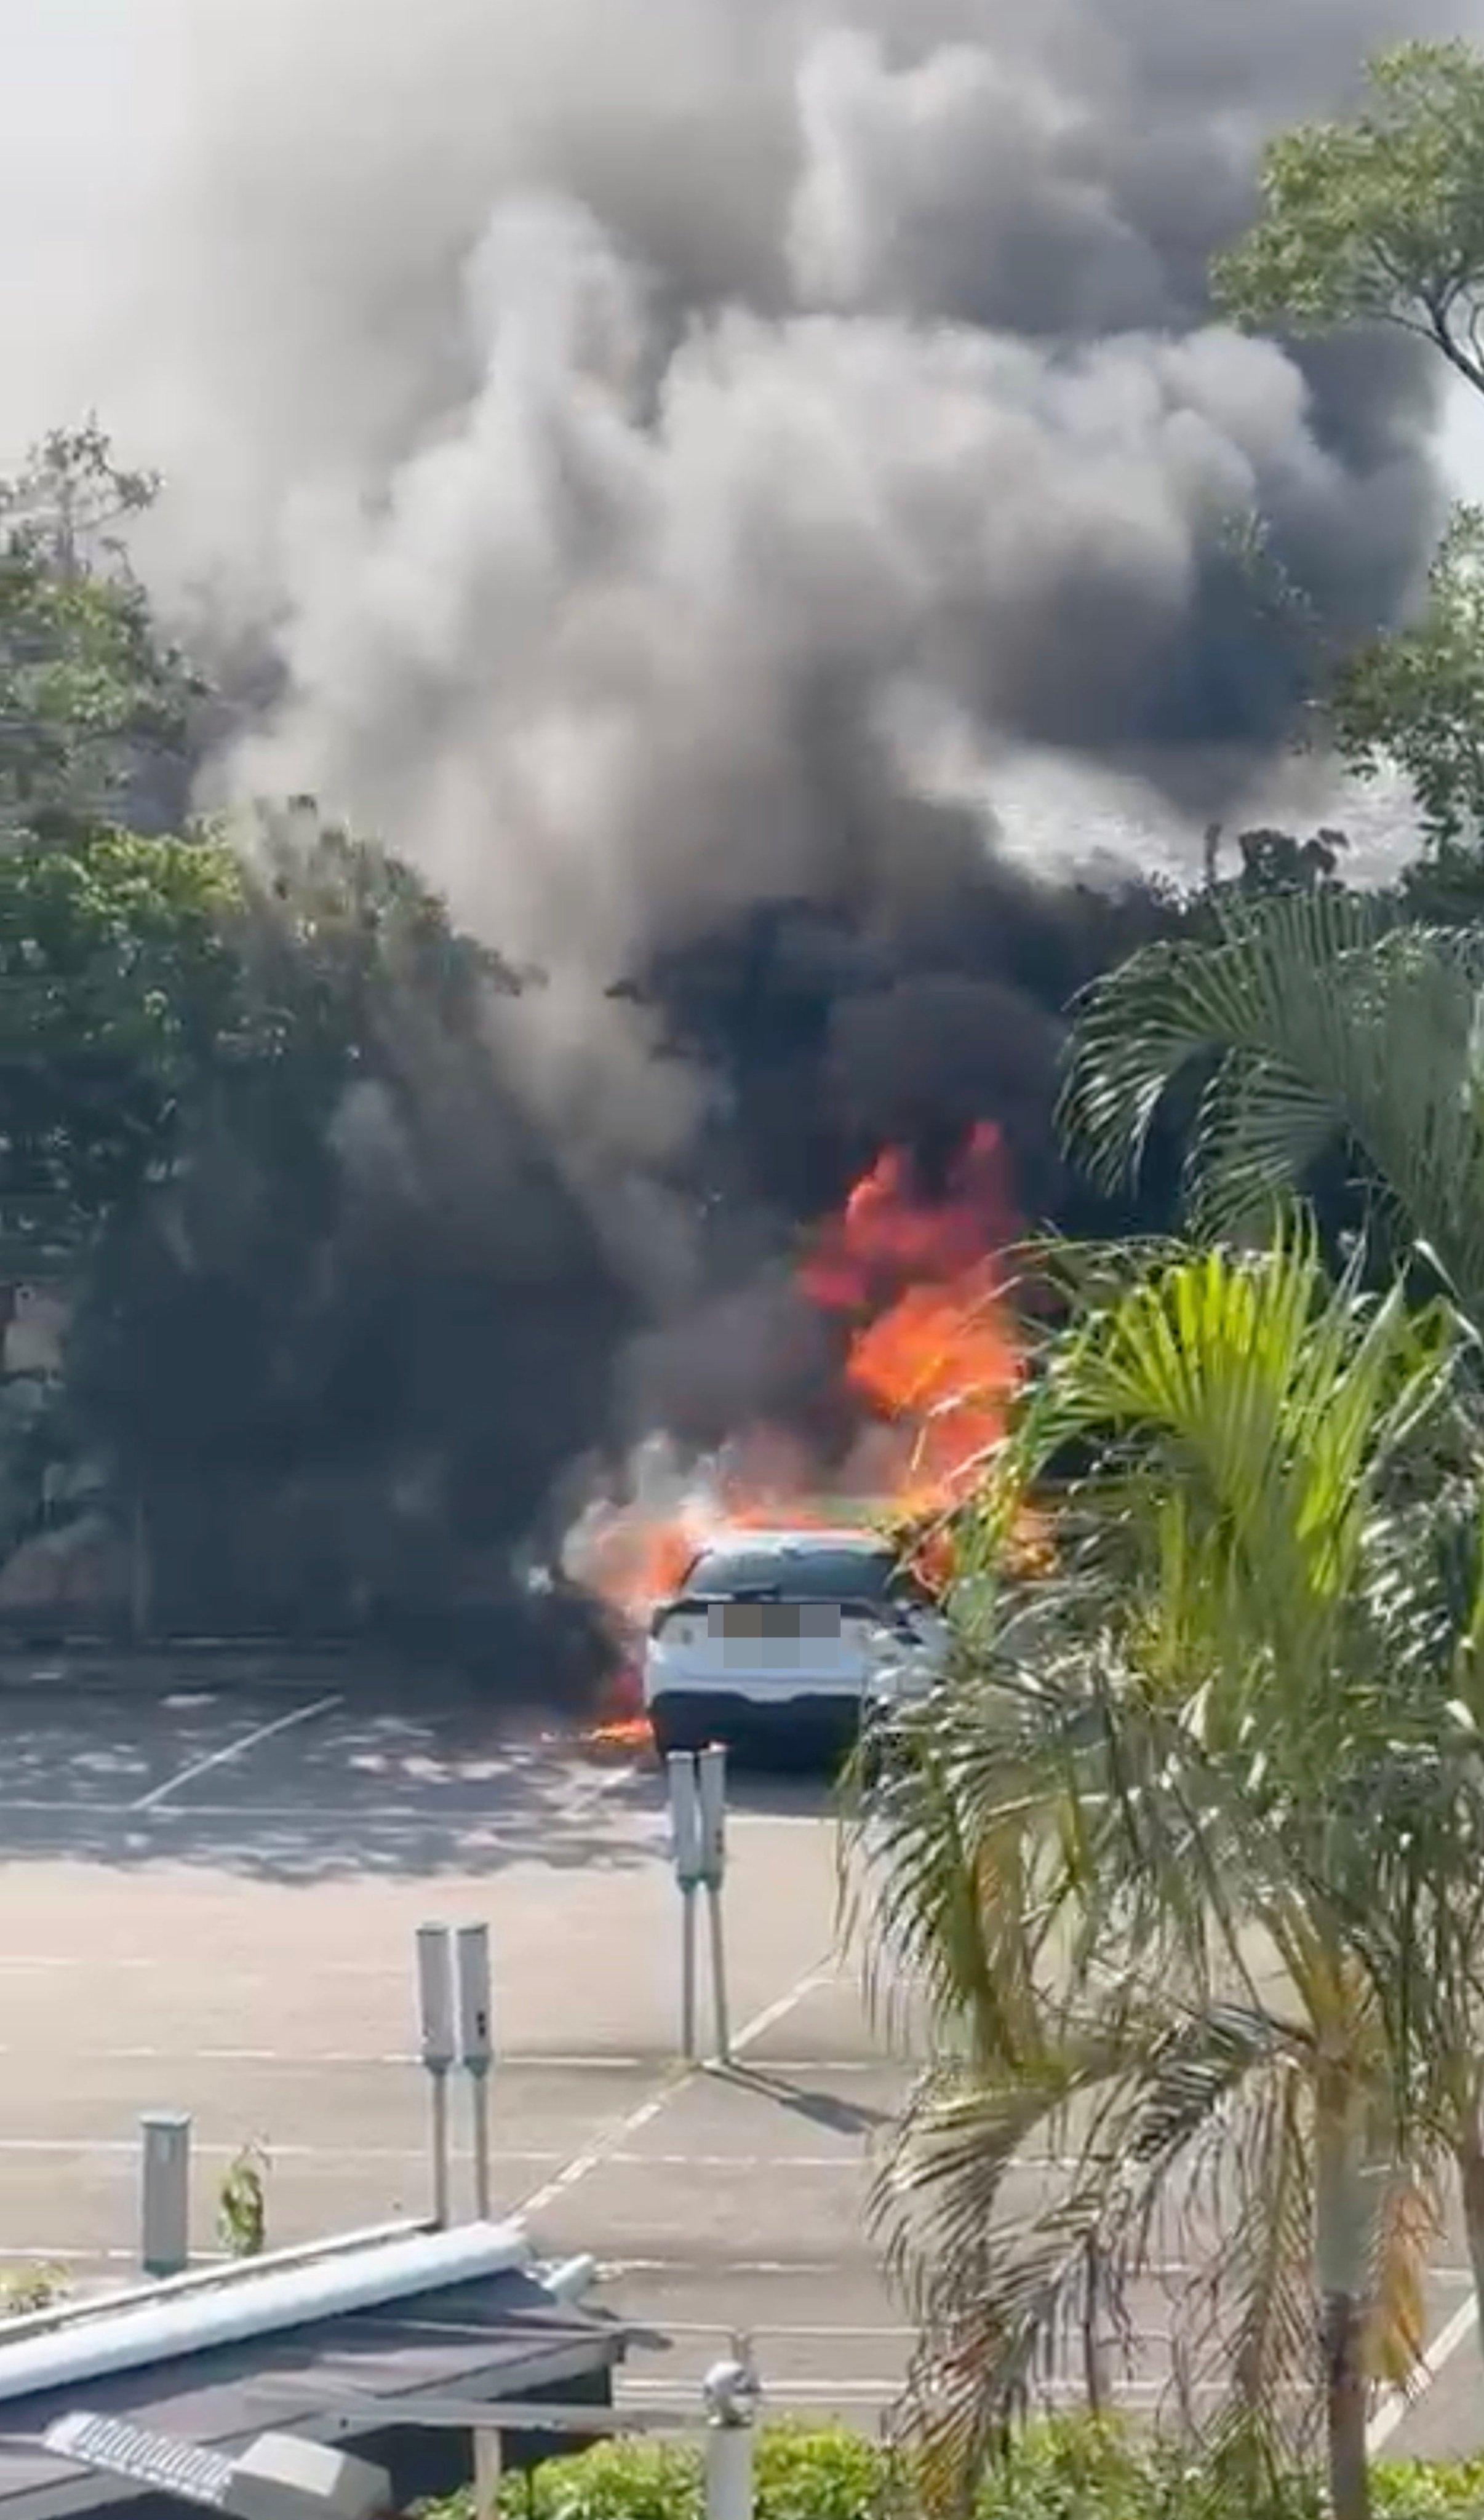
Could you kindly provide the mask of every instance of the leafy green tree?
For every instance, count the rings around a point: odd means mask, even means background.
[[[24,832],[53,836],[110,821],[158,820],[143,809],[163,784],[172,809],[184,803],[179,773],[201,682],[158,631],[145,591],[132,568],[122,528],[152,505],[158,487],[153,475],[120,470],[101,429],[92,426],[48,436],[18,477],[0,485],[0,837]]]
[[[235,935],[247,906],[239,861],[220,843],[146,837],[101,829],[61,840],[19,835],[0,853],[0,1276],[9,1281],[65,1275],[85,1254],[97,1231],[169,1170],[185,1108],[206,1073],[241,1048],[240,957]]]
[[[1370,100],[1353,119],[1307,122],[1270,142],[1261,163],[1262,215],[1253,228],[1215,262],[1212,282],[1218,305],[1237,320],[1254,328],[1303,333],[1372,323],[1398,327],[1429,341],[1473,387],[1484,392],[1484,353],[1478,331],[1484,304],[1484,57],[1462,41],[1409,44],[1377,56],[1369,66]]]
[[[1446,857],[1462,842],[1484,838],[1484,509],[1464,504],[1456,511],[1429,573],[1425,602],[1409,625],[1369,642],[1340,661],[1326,714],[1332,742],[1348,768],[1366,778],[1394,767],[1408,775],[1424,832],[1438,853]]]
[[[1484,384],[1484,55],[1462,41],[1404,44],[1370,63],[1368,101],[1356,116],[1304,124],[1270,142],[1261,165],[1262,215],[1212,266],[1217,305],[1246,327],[1302,335],[1373,324],[1398,328],[1429,343],[1475,391]],[[1421,609],[1401,631],[1381,633],[1349,655],[1316,657],[1326,731],[1342,760],[1362,777],[1395,767],[1411,780],[1426,835],[1437,852],[1484,839],[1484,513],[1467,505],[1458,511],[1436,556]]]
[[[110,1466],[115,1494],[148,1531],[158,1621],[347,1624],[381,1613],[445,1644],[461,1588],[494,1579],[562,1467],[592,1441],[611,1344],[630,1319],[591,1220],[502,1074],[492,1035],[491,1001],[532,983],[454,928],[443,902],[394,857],[321,824],[308,806],[274,818],[243,860],[244,908],[229,927],[238,972],[226,1054],[206,1060],[182,1102],[168,1168],[99,1238],[68,1351],[72,1410]],[[508,1677],[526,1644],[517,1634],[504,1641]]]

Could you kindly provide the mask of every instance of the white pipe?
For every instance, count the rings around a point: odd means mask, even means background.
[[[62,2299],[37,2312],[5,2318],[0,2343],[7,2349],[22,2339],[94,2320],[103,2315],[116,2316],[140,2306],[157,2307],[185,2296],[195,2300],[204,2292],[261,2282],[268,2273],[321,2264],[396,2239],[425,2234],[431,2228],[426,2220],[401,2219],[244,2259],[223,2257],[191,2268],[177,2276],[102,2291],[87,2297]]]
[[[152,2304],[112,2315],[101,2306],[96,2325],[0,2345],[0,2402],[101,2377],[387,2303],[430,2290],[531,2266],[530,2246],[518,2226],[473,2224],[449,2231],[390,2241],[382,2249],[368,2248],[347,2262],[265,2274],[240,2290]]]
[[[751,2424],[711,2423],[704,2438],[704,2499],[706,2520],[754,2520],[754,2433]]]
[[[543,2288],[557,2301],[566,2305],[578,2304],[597,2283],[599,2272],[597,2260],[589,2253],[584,2253],[544,2269],[541,2273]]]

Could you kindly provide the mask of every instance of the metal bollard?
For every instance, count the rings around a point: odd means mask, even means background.
[[[491,1986],[488,1927],[481,1923],[459,1927],[457,1939],[458,2014],[460,2061],[470,2078],[475,2217],[488,2222],[491,2210],[490,2142],[490,2086],[493,2057]]]
[[[141,2265],[146,2274],[163,2278],[185,2272],[189,2262],[190,2145],[192,2119],[188,2113],[152,2112],[142,2115]]]
[[[740,2335],[734,2337],[731,2357],[710,2367],[701,2386],[707,2417],[704,2459],[706,2520],[753,2520],[755,2423],[762,2394],[749,2338]]]
[[[448,2227],[450,2208],[450,2153],[448,2112],[448,2083],[456,2052],[453,1958],[449,1927],[430,1923],[417,1930],[417,1956],[422,2061],[430,2081],[430,2130],[434,2225],[439,2230]]]
[[[720,1744],[702,1749],[697,1763],[702,1877],[708,1902],[716,2058],[723,2063],[731,2062],[731,2036],[725,1943],[723,1893],[726,1866],[726,1792],[727,1751]]]
[[[697,1763],[693,1754],[674,1752],[666,1759],[671,1825],[671,1855],[682,1903],[682,2052],[688,2061],[695,2061],[698,2053],[697,2023],[697,1898],[702,1875],[701,1827]]]
[[[671,1753],[667,1761],[672,1859],[682,1907],[682,2051],[688,2061],[698,2062],[700,2053],[697,2026],[697,1902],[703,1889],[707,1900],[715,2029],[715,2057],[722,2063],[730,2062],[731,2048],[723,1899],[725,1872],[726,1751],[714,1744],[697,1754]]]

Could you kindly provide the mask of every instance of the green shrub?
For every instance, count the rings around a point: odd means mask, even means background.
[[[976,2520],[1320,2520],[1324,2501],[1315,2479],[1297,2475],[1259,2505],[1248,2489],[1237,2492],[1189,2452],[1124,2423],[1069,2415],[1028,2426],[985,2478],[978,2495]],[[501,2488],[502,2520],[704,2520],[701,2443],[631,2438],[601,2443],[577,2455],[549,2460],[526,2475],[509,2475]],[[774,2424],[759,2429],[756,2456],[756,2520],[855,2520],[910,2503],[878,2444],[845,2427]],[[1443,2463],[1399,2462],[1377,2465],[1372,2478],[1375,2520],[1484,2520],[1484,2458]],[[468,2492],[425,2507],[427,2520],[470,2520]]]
[[[1372,2472],[1372,2496],[1375,2520],[1473,2520],[1473,2515],[1484,2517],[1484,2457],[1443,2462],[1390,2462],[1378,2465]]]
[[[873,2441],[842,2426],[816,2428],[779,2424],[762,2427],[758,2435],[755,2468],[757,2520],[854,2520],[881,2498],[884,2477],[882,2452]]]

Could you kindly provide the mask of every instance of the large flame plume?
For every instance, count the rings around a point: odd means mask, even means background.
[[[1008,1292],[1010,1252],[1017,1231],[1004,1141],[994,1123],[980,1122],[958,1151],[939,1189],[927,1191],[909,1149],[886,1148],[854,1187],[841,1212],[817,1232],[798,1271],[801,1293],[846,1329],[844,1375],[859,1409],[859,1429],[843,1461],[824,1464],[787,1432],[765,1424],[740,1428],[713,1460],[682,1464],[661,1437],[645,1446],[632,1465],[628,1498],[592,1505],[567,1539],[565,1568],[608,1602],[628,1640],[637,1639],[653,1605],[677,1588],[697,1552],[724,1526],[832,1526],[877,1517],[894,1525],[930,1523],[962,1501],[986,1454],[1004,1432],[1008,1404],[1019,1381],[1023,1359]],[[607,1736],[643,1737],[633,1664],[623,1672]]]

